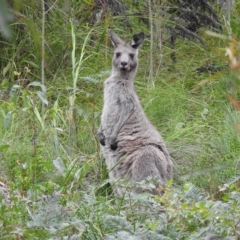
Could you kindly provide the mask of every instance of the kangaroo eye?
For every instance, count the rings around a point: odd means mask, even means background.
[[[119,52],[117,52],[116,55],[117,58],[121,56],[121,53]]]
[[[134,58],[134,54],[129,54],[130,58],[133,59]]]

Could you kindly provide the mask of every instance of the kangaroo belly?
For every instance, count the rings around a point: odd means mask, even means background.
[[[161,136],[154,126],[151,123],[148,119],[143,111],[139,106],[135,111],[134,113],[124,125],[121,130],[118,137],[118,141],[121,142],[126,142],[134,144],[138,144],[142,143],[143,144],[157,142],[163,142],[163,140]]]

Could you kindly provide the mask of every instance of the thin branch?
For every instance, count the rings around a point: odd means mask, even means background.
[[[153,33],[153,22],[152,11],[152,7],[151,0],[148,0],[149,15],[150,31],[150,65],[149,78],[149,82],[154,88],[153,73],[153,36],[154,38]]]
[[[45,83],[45,42],[44,44],[45,40],[45,2],[46,1],[42,0],[42,44],[41,48],[42,47],[41,51],[42,55],[41,64],[41,82],[43,86]],[[44,104],[42,101],[42,117],[44,113]]]

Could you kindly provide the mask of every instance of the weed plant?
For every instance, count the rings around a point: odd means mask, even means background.
[[[240,231],[239,157],[240,151],[238,125],[240,121],[238,100],[239,96],[239,63],[233,62],[239,54],[239,43],[236,39],[211,37],[202,29],[200,33],[205,43],[205,47],[196,43],[178,39],[175,43],[175,51],[165,44],[159,52],[158,42],[153,42],[152,67],[152,80],[154,84],[149,84],[149,62],[150,40],[148,36],[139,54],[139,68],[135,83],[136,89],[147,115],[163,136],[169,148],[174,164],[174,180],[167,185],[164,196],[152,196],[144,194],[119,198],[113,195],[96,135],[102,106],[102,94],[103,82],[110,73],[112,48],[107,35],[107,28],[111,27],[125,39],[131,35],[130,30],[121,20],[121,16],[116,16],[106,13],[100,22],[94,25],[86,24],[91,8],[91,1],[57,2],[46,17],[45,30],[45,84],[41,84],[41,12],[37,2],[15,1],[12,6],[21,14],[11,26],[15,34],[12,41],[1,40],[0,57],[1,74],[0,79],[0,164],[0,239],[7,239],[192,239],[203,239],[210,233],[228,237],[228,239],[239,239]],[[132,28],[149,32],[148,27],[134,18],[134,3],[129,14]],[[234,35],[239,36],[239,30],[235,27],[239,17],[239,4],[237,4],[232,17]],[[228,36],[227,26],[223,25],[223,36]],[[171,56],[173,50],[177,60],[173,62]],[[231,52],[225,55],[228,45]],[[156,12],[152,20],[158,20]]]

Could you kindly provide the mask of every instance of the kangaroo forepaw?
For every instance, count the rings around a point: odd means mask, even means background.
[[[101,138],[103,139],[99,139],[100,144],[103,146],[105,146],[105,138]]]
[[[112,150],[116,150],[118,146],[117,147],[117,142],[113,143],[110,145],[110,147]]]
[[[100,130],[98,133],[98,137],[99,141],[102,146],[105,146],[105,140],[106,140],[104,135]]]
[[[115,137],[111,138],[110,136],[110,146],[111,150],[116,150],[118,146],[116,145],[118,145],[117,141]]]

